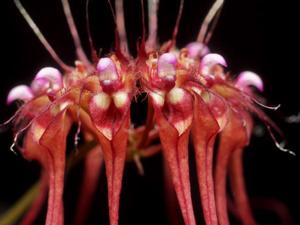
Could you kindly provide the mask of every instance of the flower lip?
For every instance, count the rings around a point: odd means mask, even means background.
[[[224,74],[223,67],[227,67],[227,65],[226,61],[223,56],[220,55],[215,53],[210,53],[206,55],[201,59],[200,66],[201,74],[207,77],[212,77],[212,78],[216,77],[220,77],[224,79]]]
[[[44,67],[37,73],[34,80],[37,79],[43,78],[46,79],[54,85],[54,84],[60,87],[64,86],[63,85],[62,79],[62,75],[59,70],[55,69],[57,68],[49,67]]]
[[[158,75],[160,78],[172,76],[173,77],[177,76],[176,75],[176,69],[177,59],[175,55],[176,54],[170,53],[165,53],[161,55],[158,60]]]
[[[45,78],[36,78],[36,80],[35,78],[31,84],[31,88],[32,92],[36,95],[39,95],[47,92],[51,86],[49,80]]]
[[[210,53],[206,55],[202,58],[201,63],[201,67],[211,67],[217,64],[219,64],[225,67],[227,67],[227,65],[226,61],[223,56],[220,55],[215,53]]]
[[[27,101],[31,100],[34,96],[31,90],[28,86],[24,85],[19,85],[11,89],[8,95],[7,100],[7,104],[11,104],[13,101],[17,100],[21,100],[26,102]]]
[[[100,80],[117,80],[119,77],[119,75],[117,71],[116,66],[112,59],[111,59],[107,57],[103,58],[100,58],[97,65],[97,71],[99,75]]]
[[[31,89],[34,94],[35,95],[39,95],[47,93],[55,92],[62,88],[63,85],[62,76],[61,72],[55,68],[51,67],[44,67],[37,73],[34,79],[31,84]]]
[[[237,78],[235,85],[241,89],[244,89],[250,86],[250,85],[255,87],[256,88],[260,91],[262,92],[264,89],[264,87],[262,79],[256,73],[249,71],[243,71],[245,72],[241,72]]]

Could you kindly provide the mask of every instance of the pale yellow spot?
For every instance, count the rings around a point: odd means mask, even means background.
[[[120,92],[116,92],[116,93],[112,95],[114,103],[117,108],[121,108],[125,106],[128,103],[129,99],[128,95],[127,93],[123,91],[118,91]]]
[[[171,104],[175,104],[179,103],[183,100],[184,96],[185,93],[183,89],[179,88],[178,88],[174,87],[176,88],[171,89],[168,94],[167,96],[168,100]]]
[[[98,107],[102,109],[103,110],[107,110],[109,108],[111,101],[111,100],[110,96],[105,93],[100,93],[98,94],[93,97],[93,101],[96,105]]]
[[[191,125],[192,121],[192,116],[189,117],[183,120],[179,121],[176,123],[174,125],[177,130],[179,134],[180,135],[184,133],[188,128]]]
[[[33,127],[33,136],[34,140],[38,142],[42,136],[45,131],[45,128],[37,124],[36,123]]]
[[[164,101],[165,93],[157,91],[158,92],[151,92],[150,95],[155,104],[159,106],[163,106],[164,105]]]
[[[60,109],[60,105],[54,105],[54,106],[50,108],[50,112],[52,116],[56,116],[61,110]]]
[[[192,87],[191,89],[196,93],[199,95],[201,95],[202,91],[202,90],[196,87]]]
[[[112,129],[103,127],[101,128],[101,132],[108,140],[112,140]]]
[[[68,101],[64,101],[66,102],[61,103],[59,109],[60,107],[60,111],[62,111],[68,107],[68,105],[72,102]]]
[[[116,80],[118,79],[118,75],[115,73],[113,72],[115,71],[107,70],[109,71],[104,71],[100,73],[100,77],[99,75],[101,81],[106,80]]]

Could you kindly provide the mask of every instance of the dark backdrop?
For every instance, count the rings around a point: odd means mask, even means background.
[[[278,112],[267,112],[280,126],[287,137],[289,147],[299,154],[299,124],[288,124],[284,122],[286,117],[300,112],[299,95],[299,33],[299,13],[294,1],[248,0],[238,1],[226,1],[220,20],[210,44],[212,50],[225,56],[229,64],[229,70],[234,74],[246,69],[255,71],[262,76],[266,86],[264,94],[269,104],[283,104]],[[0,93],[0,121],[6,121],[13,113],[16,106],[6,106],[5,101],[7,93],[13,86],[24,83],[29,83],[38,69],[46,65],[56,65],[24,21],[14,6],[12,1],[1,1],[1,57],[0,66],[1,70]],[[247,186],[251,197],[262,197],[275,198],[287,205],[296,225],[299,213],[298,203],[300,190],[298,185],[299,175],[297,157],[293,157],[276,149],[269,136],[266,134],[261,137],[254,136],[251,144],[245,154],[245,166]],[[140,177],[137,173],[133,164],[127,164],[121,203],[120,224],[167,224],[163,193],[161,155],[144,161],[146,176]],[[38,177],[38,166],[34,163],[27,162],[20,156],[14,154],[8,149],[13,140],[9,130],[0,135],[0,212],[12,205]],[[72,43],[59,0],[45,1],[23,0],[24,5],[55,49],[67,63],[72,64],[75,57]],[[105,54],[113,48],[113,20],[106,0],[91,0],[91,27],[96,46]],[[195,39],[202,20],[212,1],[198,1],[186,1],[183,13],[178,36],[178,45],[181,47]],[[140,5],[138,0],[125,0],[126,11],[125,13],[131,50],[135,54],[136,41],[141,35],[141,22]],[[178,0],[161,0],[161,7],[159,13],[159,35],[161,41],[166,41],[171,35],[178,9]],[[108,224],[106,211],[97,208],[105,208],[105,181],[103,177],[100,182],[89,224]],[[88,49],[84,17],[85,0],[72,0],[71,4],[76,21],[79,27],[84,47]],[[67,182],[66,198],[70,203],[66,203],[67,221],[72,212],[79,180],[77,174],[81,172],[79,167],[71,175]],[[277,224],[276,215],[266,212],[256,211],[256,215],[261,224]],[[136,115],[142,112],[138,107]]]

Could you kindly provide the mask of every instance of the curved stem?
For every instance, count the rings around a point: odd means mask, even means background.
[[[21,216],[31,204],[35,197],[37,196],[39,187],[40,186],[40,182],[36,182],[19,200],[15,203],[13,207],[12,207],[0,217],[0,225],[11,225],[16,223]]]
[[[204,43],[205,37],[207,35],[207,31],[209,26],[211,22],[214,18],[222,6],[224,2],[224,0],[216,0],[206,16],[203,22],[198,35],[197,40],[198,42],[203,43]]]
[[[119,36],[121,52],[125,54],[126,55],[128,55],[128,49],[127,36],[125,27],[124,12],[123,0],[117,0],[115,1],[116,15],[116,21],[117,29]]]
[[[73,68],[72,67],[65,64],[57,54],[55,51],[44,36],[38,27],[32,19],[28,13],[19,0],[14,0],[14,2],[19,11],[22,15],[32,30],[43,45],[52,57],[62,68],[63,69],[68,72],[69,71],[73,70]]]
[[[78,32],[73,18],[68,0],[62,0],[63,9],[65,14],[70,31],[76,48],[76,52],[77,56],[81,62],[82,61],[89,69],[92,69],[92,67],[82,47]]]
[[[146,42],[146,47],[151,50],[156,49],[157,43],[157,16],[158,10],[159,0],[148,0],[148,7],[149,33],[148,38]]]

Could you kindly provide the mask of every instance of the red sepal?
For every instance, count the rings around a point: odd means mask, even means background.
[[[165,159],[169,168],[174,187],[182,213],[184,221],[186,225],[196,225],[191,195],[190,184],[188,152],[188,145],[190,129],[190,123],[181,130],[181,134],[179,136],[179,131],[175,124],[179,122],[182,122],[192,116],[192,97],[184,90],[184,98],[177,104],[172,104],[167,100],[163,107],[160,107],[152,98],[152,102],[155,112],[155,117],[157,124],[159,127],[159,133]]]
[[[46,220],[46,225],[64,225],[63,205],[63,201],[64,179],[65,170],[66,138],[68,133],[71,126],[71,120],[66,115],[66,110],[63,110],[56,115],[50,122],[40,139],[40,144],[48,150],[50,156],[48,164],[49,182],[48,210]]]
[[[97,146],[89,152],[85,159],[84,166],[83,179],[82,184],[80,189],[80,193],[75,214],[74,223],[72,224],[77,225],[82,225],[86,222],[85,221],[87,218],[89,210],[90,210],[94,194],[96,190],[100,174],[103,161],[102,151],[100,146]]]
[[[231,109],[229,115],[228,122],[224,128],[220,136],[220,140],[219,147],[217,155],[216,164],[215,179],[216,193],[216,197],[218,216],[220,224],[225,225],[229,225],[229,221],[227,209],[227,197],[226,186],[227,174],[229,163],[230,158],[234,151],[239,151],[245,147],[248,143],[249,139],[249,132],[247,129],[250,125],[246,123],[246,120],[244,120],[242,112]]]
[[[218,223],[217,215],[216,211],[214,190],[213,173],[213,152],[215,140],[217,134],[219,130],[218,124],[209,108],[199,95],[195,93],[194,96],[194,101],[193,105],[194,109],[194,114],[192,130],[192,134],[196,160],[198,180],[201,198],[203,212],[205,221],[207,225],[217,225]]]

